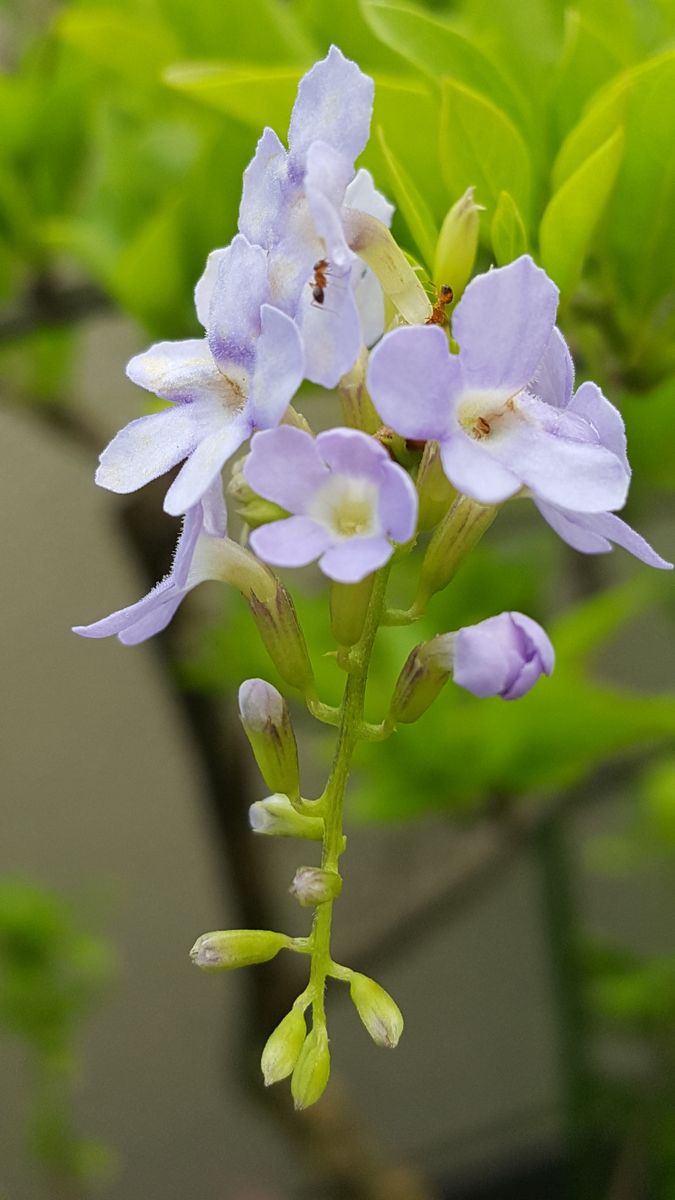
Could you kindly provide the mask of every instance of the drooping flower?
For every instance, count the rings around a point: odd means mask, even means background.
[[[223,465],[256,428],[274,427],[282,418],[304,375],[302,346],[296,326],[287,315],[271,305],[265,252],[239,235],[220,254],[215,270],[201,280],[196,293],[197,313],[206,330],[207,338],[159,343],[131,360],[126,371],[131,380],[172,404],[169,409],[135,420],[118,433],[102,454],[96,480],[102,486],[119,493],[133,492],[183,460],[187,460],[166,494],[164,510],[176,516],[194,507],[221,471]]]
[[[406,438],[439,441],[443,467],[449,480],[463,493],[484,504],[499,504],[527,486],[538,500],[577,512],[601,513],[621,507],[625,501],[630,474],[624,451],[609,444],[586,411],[581,388],[578,404],[563,401],[571,382],[570,356],[555,326],[558,289],[528,255],[506,266],[474,278],[458,304],[453,319],[453,336],[460,346],[457,356],[450,353],[444,330],[433,325],[398,329],[386,335],[372,353],[367,384],[381,418]],[[603,396],[594,409],[610,427],[619,415]]]
[[[233,583],[245,592],[256,589],[263,595],[268,584],[267,577],[273,578],[264,566],[239,545],[226,537],[226,513],[219,479],[185,516],[170,573],[141,600],[90,625],[74,627],[74,632],[86,638],[102,638],[115,635],[124,645],[135,645],[163,630],[169,624],[183,599],[197,585],[208,580],[218,580]]]
[[[540,625],[528,616],[518,612],[505,612],[446,636],[451,642],[452,669],[454,682],[481,698],[499,696],[506,700],[518,699],[532,688],[542,674],[551,675],[554,665],[554,649],[547,635]]]
[[[289,126],[287,152],[274,130],[265,128],[254,157],[245,172],[238,227],[247,238],[268,250],[272,302],[296,320],[303,336],[307,379],[331,388],[353,366],[363,343],[370,344],[383,332],[382,299],[379,284],[350,249],[343,225],[343,215],[349,210],[353,225],[354,209],[366,213],[389,226],[394,209],[375,188],[369,171],[354,172],[354,163],[368,141],[373,101],[373,81],[333,45],[325,59],[319,62],[301,79]],[[320,263],[326,287],[315,271]]]
[[[392,542],[405,543],[414,534],[418,503],[413,483],[403,469],[392,462],[381,444],[360,431],[339,428],[321,434],[315,439],[301,430],[286,426],[255,435],[244,469],[245,479],[258,494],[278,504],[293,515],[287,518],[261,526],[251,534],[250,542],[256,554],[272,565],[298,567],[318,559],[322,572],[335,581],[357,583],[383,565],[393,553]]]

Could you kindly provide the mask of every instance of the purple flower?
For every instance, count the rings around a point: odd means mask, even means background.
[[[334,581],[356,583],[383,565],[393,553],[391,542],[404,543],[414,535],[417,513],[417,496],[407,472],[392,462],[381,444],[359,430],[337,429],[322,433],[315,439],[300,429],[286,426],[256,435],[243,469],[247,482],[260,495],[289,511],[293,516],[260,527],[251,536],[251,546],[262,560],[277,566],[300,567],[318,558],[322,571]]]
[[[506,612],[460,630],[453,636],[453,681],[481,698],[499,696],[506,700],[517,699],[530,690],[542,674],[551,675],[554,665],[554,649],[546,633],[534,620],[518,612]]]
[[[272,302],[293,318],[302,332],[307,379],[332,388],[353,365],[364,342],[371,344],[383,331],[383,307],[379,284],[352,253],[343,230],[343,210],[357,209],[390,224],[393,209],[377,191],[367,170],[354,174],[354,162],[368,141],[373,101],[373,82],[333,45],[326,58],[315,65],[301,80],[289,127],[287,152],[273,129],[265,128],[254,157],[245,172],[239,223],[243,235],[269,252],[269,273]],[[324,263],[325,285],[318,300],[313,296],[316,263]]]
[[[618,433],[619,414],[593,385],[586,385],[571,399],[572,367],[566,345],[555,327],[558,289],[527,255],[506,266],[476,277],[467,288],[453,316],[453,335],[460,347],[458,355],[450,354],[444,331],[435,325],[398,329],[387,335],[372,353],[367,383],[375,406],[385,422],[406,438],[438,440],[445,474],[458,489],[483,504],[497,504],[516,494],[525,485],[538,500],[579,513],[602,513],[624,505],[630,474]],[[584,388],[594,388],[594,401],[588,408]]]
[[[278,425],[304,375],[303,356],[299,333],[289,317],[270,304],[266,253],[239,234],[227,249],[221,251],[196,288],[197,315],[207,331],[206,339],[159,343],[131,360],[126,371],[131,380],[172,404],[169,409],[133,421],[118,433],[102,454],[96,480],[102,486],[119,493],[132,492],[182,461],[187,460],[166,494],[164,510],[176,516],[194,507],[221,471],[222,466],[255,429]]]
[[[126,645],[138,644],[164,629],[169,624],[186,594],[201,582],[220,578],[218,563],[226,532],[226,512],[219,480],[185,516],[170,573],[141,600],[90,625],[74,627],[73,632],[88,638],[101,638],[117,635],[120,642]]]

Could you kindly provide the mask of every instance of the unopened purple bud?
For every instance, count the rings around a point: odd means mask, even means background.
[[[551,675],[554,665],[554,649],[547,635],[540,625],[526,615],[516,612],[506,612],[475,625],[460,629],[454,636],[453,651],[453,676],[454,682],[480,697],[500,696],[506,700],[517,699],[530,690],[542,674]]]
[[[273,792],[295,797],[299,794],[299,774],[297,745],[287,705],[283,697],[275,687],[260,678],[244,681],[239,690],[239,701],[240,717],[262,775],[267,785]]]

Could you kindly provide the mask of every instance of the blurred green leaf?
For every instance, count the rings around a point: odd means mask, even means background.
[[[63,9],[58,15],[55,28],[58,36],[76,48],[97,66],[136,81],[158,80],[163,68],[180,56],[180,46],[173,32],[160,20],[141,15],[138,11],[129,13],[113,8],[72,7]]]
[[[182,0],[161,0],[161,6],[170,25],[180,36],[182,50],[190,55],[209,56],[218,51],[226,51],[230,60],[254,63],[268,63],[293,62],[307,68],[318,54],[312,38],[290,5],[284,0],[217,0],[201,0],[196,4],[189,4]]]
[[[539,233],[541,263],[560,288],[563,299],[568,298],[578,282],[593,234],[602,217],[616,179],[624,149],[624,132],[620,128],[578,168],[552,197],[542,217]]]
[[[552,181],[555,190],[559,190],[564,182],[586,162],[609,138],[622,122],[626,106],[629,89],[627,80],[623,76],[620,81],[605,89],[593,99],[579,122],[569,133],[562,145],[553,166]]]
[[[123,307],[141,319],[147,327],[165,335],[179,334],[191,318],[185,312],[185,300],[189,292],[189,281],[185,277],[181,243],[181,231],[178,203],[172,198],[167,204],[151,215],[127,245],[118,259],[108,281],[108,285]]]
[[[558,138],[563,137],[576,122],[586,101],[603,85],[628,65],[628,56],[617,51],[610,41],[604,27],[594,27],[579,11],[568,9],[565,16],[565,41],[561,58],[555,77],[553,92],[550,100]]]
[[[429,270],[433,262],[438,234],[438,228],[426,202],[414,183],[388,146],[382,129],[378,127],[377,136],[389,173],[392,196],[405,221],[426,266]]]
[[[530,162],[527,148],[520,134],[507,115],[491,101],[472,90],[451,80],[443,80],[441,113],[440,158],[443,176],[452,196],[459,197],[469,186],[476,185],[476,201],[494,212],[500,192],[507,191],[512,195],[525,219],[529,211],[531,180]]]
[[[496,261],[499,266],[509,263],[521,255],[527,252],[527,237],[523,221],[517,206],[511,195],[506,191],[500,191],[495,212],[491,225],[491,239]]]
[[[233,63],[190,63],[173,65],[164,72],[164,81],[168,86],[189,96],[200,103],[229,115],[259,131],[265,124],[285,132],[294,101],[300,72],[297,68],[281,66],[252,66]]]

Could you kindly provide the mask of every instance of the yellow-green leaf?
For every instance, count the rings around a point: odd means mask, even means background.
[[[442,85],[441,127],[440,134],[440,159],[444,180],[452,195],[458,195],[474,184],[476,188],[476,200],[494,212],[501,191],[508,191],[514,198],[526,220],[529,213],[531,178],[529,154],[523,138],[507,115],[490,100],[473,90],[450,79],[444,79]]]
[[[618,129],[601,147],[590,156],[553,196],[544,213],[540,227],[540,257],[543,266],[559,286],[563,297],[568,297],[576,285],[595,229],[602,216],[616,179],[624,148],[623,129]]]
[[[513,198],[507,191],[501,191],[498,200],[491,226],[491,239],[497,265],[501,266],[510,262],[527,252],[527,235],[521,215]]]
[[[377,135],[389,174],[393,198],[405,221],[426,266],[430,269],[433,262],[438,232],[434,218],[423,197],[410,177],[388,146],[382,128],[378,128]]]
[[[265,125],[270,125],[284,133],[286,129],[295,97],[300,73],[298,68],[286,66],[265,66],[215,63],[191,63],[174,65],[164,72],[164,81],[168,86],[184,93],[203,105],[224,112],[247,125],[259,130]]]

